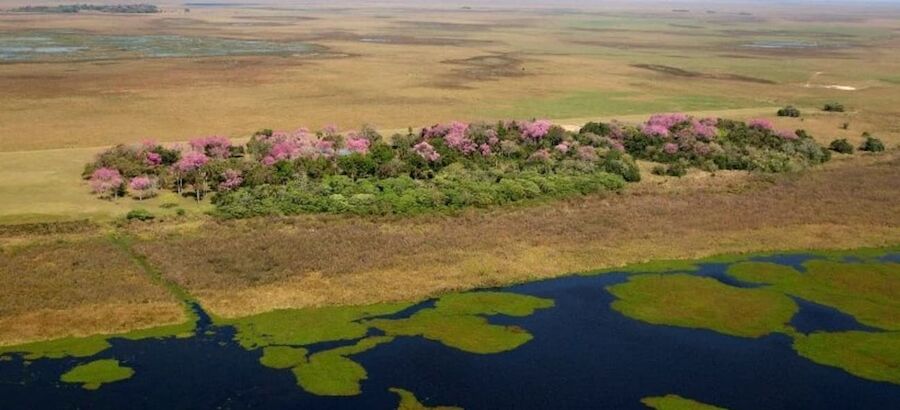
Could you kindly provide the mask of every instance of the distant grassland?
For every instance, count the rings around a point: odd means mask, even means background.
[[[655,98],[634,92],[616,92],[608,93],[596,91],[579,91],[556,97],[527,99],[514,102],[512,106],[507,108],[505,104],[499,103],[495,109],[491,110],[492,116],[518,118],[570,118],[596,116],[630,115],[651,112],[724,110],[751,107],[759,104],[745,101],[741,102],[722,96],[694,95],[678,95],[659,98]]]
[[[900,113],[900,86],[896,80],[900,43],[890,35],[900,18],[885,12],[874,16],[866,10],[817,10],[815,15],[800,7],[787,7],[768,15],[739,16],[733,11],[672,13],[670,7],[617,5],[600,14],[589,12],[578,14],[523,9],[469,12],[456,9],[398,9],[388,14],[357,4],[336,14],[333,10],[312,7],[294,11],[232,8],[131,16],[126,26],[120,17],[100,15],[55,16],[51,15],[0,16],[0,30],[22,30],[24,18],[31,33],[53,30],[87,30],[96,35],[138,35],[165,32],[173,35],[225,37],[244,40],[297,41],[321,45],[327,51],[317,56],[252,56],[132,59],[74,62],[25,62],[0,64],[0,84],[5,92],[0,107],[0,151],[92,147],[152,138],[172,142],[203,134],[246,135],[259,128],[319,127],[332,123],[351,128],[367,123],[386,130],[450,120],[489,120],[546,116],[556,119],[649,113],[657,111],[706,110],[773,107],[788,104],[819,106],[828,100],[839,100],[852,109],[851,123],[866,122],[868,130],[892,138],[900,132],[892,119]],[[809,48],[749,48],[745,45],[769,40],[817,45]],[[693,78],[636,68],[639,64],[660,65],[699,74]],[[730,76],[754,77],[775,83],[765,84],[726,79]],[[816,87],[833,84],[852,86],[859,90],[850,92]],[[819,71],[811,87],[805,85]],[[862,129],[850,128],[857,137]]]

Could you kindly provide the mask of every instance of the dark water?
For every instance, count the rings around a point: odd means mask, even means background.
[[[419,337],[404,337],[351,357],[369,371],[360,396],[345,398],[317,397],[298,388],[290,371],[266,368],[257,363],[261,352],[245,350],[232,341],[234,329],[213,326],[203,314],[194,338],[137,341],[111,340],[112,348],[90,359],[39,360],[27,365],[18,358],[0,364],[0,409],[90,408],[101,409],[271,408],[276,409],[393,409],[399,399],[386,389],[397,386],[412,392],[427,405],[455,405],[470,409],[643,408],[640,398],[671,393],[733,409],[900,409],[900,385],[862,380],[839,369],[818,365],[793,353],[789,336],[773,335],[757,339],[738,338],[710,331],[644,324],[609,309],[613,298],[604,287],[627,280],[626,274],[570,277],[524,284],[499,290],[555,299],[556,306],[523,318],[491,316],[491,323],[519,325],[533,334],[535,339],[514,350],[498,354],[470,354]],[[136,371],[133,379],[105,385],[95,392],[58,381],[60,375],[75,365],[99,358],[115,358]],[[799,299],[800,313],[791,321],[800,331],[868,329],[839,311]],[[702,265],[698,274],[744,286],[724,274],[727,264]],[[347,341],[314,345],[312,351],[354,343]],[[427,302],[390,317],[403,317],[434,302]]]

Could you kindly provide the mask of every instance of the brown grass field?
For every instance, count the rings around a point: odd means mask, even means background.
[[[768,117],[784,128],[807,128],[822,144],[841,137],[859,144],[863,130],[877,135],[891,148],[900,144],[900,8],[889,5],[831,5],[813,9],[771,4],[762,11],[752,2],[719,2],[674,13],[671,3],[577,2],[548,5],[537,2],[501,2],[464,9],[461,4],[401,2],[304,3],[302,7],[275,1],[267,7],[165,7],[158,15],[59,15],[0,12],[0,48],[17,36],[58,36],[91,42],[133,36],[178,36],[311,45],[316,52],[149,58],[129,51],[88,52],[75,58],[52,54],[25,61],[0,60],[0,345],[71,335],[116,332],[183,320],[180,305],[107,239],[113,229],[138,236],[136,247],[164,276],[188,290],[214,314],[232,317],[276,308],[418,299],[445,291],[490,286],[663,258],[691,258],[727,252],[874,246],[900,243],[900,154],[841,156],[822,168],[797,174],[774,176],[693,171],[681,180],[652,176],[644,163],[644,181],[619,194],[505,208],[395,219],[319,216],[220,222],[202,215],[211,206],[166,194],[148,201],[94,199],[79,176],[85,162],[106,145],[149,139],[173,142],[211,133],[241,138],[260,128],[320,127],[333,122],[347,129],[369,123],[386,132],[455,119],[473,121],[544,117],[575,128],[588,120],[620,119],[636,123],[655,112],[681,111],[740,119]],[[146,207],[164,220],[147,224],[120,224],[124,212]],[[802,108],[801,119],[775,118],[775,111],[788,103]],[[831,100],[846,105],[846,113],[824,113],[819,108]],[[168,203],[187,210],[187,217],[177,217]]]
[[[0,345],[68,336],[87,336],[92,334],[122,332],[139,328],[184,322],[187,318],[182,306],[166,289],[153,283],[130,258],[103,236],[90,232],[80,238],[54,233],[52,238],[45,238],[26,244],[11,245],[0,248],[0,281],[3,285],[3,291],[0,295]]]
[[[820,130],[830,136],[840,134],[836,125],[849,120],[853,137],[867,129],[894,138],[900,131],[896,118],[900,93],[900,10],[826,8],[813,13],[801,8],[767,8],[766,14],[738,15],[745,5],[723,3],[713,15],[700,10],[674,14],[668,4],[586,6],[582,12],[536,7],[460,9],[451,5],[392,8],[350,3],[338,13],[328,5],[290,9],[201,7],[188,12],[173,8],[156,15],[123,16],[85,13],[81,15],[0,14],[0,34],[72,32],[95,36],[179,35],[311,43],[323,49],[314,55],[252,55],[232,57],[140,58],[126,52],[74,60],[46,59],[0,63],[0,136],[0,151],[100,146],[152,138],[170,142],[207,134],[242,136],[260,128],[320,127],[332,123],[351,128],[367,123],[389,130],[453,119],[479,120],[515,117],[581,118],[685,110],[696,111],[759,107],[768,109],[788,103],[814,110],[826,101],[841,100],[852,111]],[[819,47],[766,49],[746,45],[774,41],[797,41]],[[856,92],[821,88],[826,85],[856,86]],[[649,70],[641,65],[672,69]]]

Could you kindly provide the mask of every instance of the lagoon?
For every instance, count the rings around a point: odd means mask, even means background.
[[[279,324],[301,323],[305,315],[320,315],[317,323],[345,321],[333,329],[316,329],[314,324],[285,332],[262,321],[269,315],[216,323],[196,305],[199,321],[190,337],[136,340],[111,339],[111,348],[87,358],[39,359],[28,363],[22,356],[8,353],[0,364],[0,391],[7,409],[86,407],[101,408],[397,408],[400,390],[410,392],[423,404],[471,408],[596,408],[641,409],[643,398],[673,394],[729,409],[890,408],[900,407],[900,384],[863,378],[836,367],[819,364],[799,355],[792,347],[793,340],[817,332],[863,332],[886,335],[891,331],[860,324],[853,316],[836,308],[790,295],[797,308],[785,332],[774,332],[757,338],[734,336],[716,331],[716,324],[688,327],[649,323],[629,317],[612,308],[619,288],[638,278],[707,278],[733,292],[771,292],[770,285],[736,279],[733,267],[746,260],[768,269],[775,266],[780,274],[815,275],[825,264],[849,271],[862,266],[882,266],[889,280],[895,280],[897,252],[891,251],[875,256],[865,252],[828,256],[801,253],[698,262],[695,268],[683,263],[644,268],[552,279],[484,291],[469,292],[411,305],[389,305],[360,312],[283,312]],[[365,371],[357,394],[334,396],[312,394],[299,385],[289,367],[304,359],[282,356],[282,365],[261,365],[262,347],[291,345],[300,356],[345,349],[347,359]],[[60,382],[60,376],[77,365],[110,358],[135,371],[131,378],[110,382],[94,390]],[[366,340],[376,342],[363,349],[346,347],[364,345]],[[359,369],[338,358],[339,365]],[[334,382],[336,375],[315,381]],[[744,268],[742,278],[751,277]]]

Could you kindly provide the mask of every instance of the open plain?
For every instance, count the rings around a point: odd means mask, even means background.
[[[431,3],[400,1],[373,2],[162,3],[158,14],[0,12],[0,357],[26,342],[34,357],[75,356],[76,346],[110,337],[140,338],[139,332],[175,325],[201,327],[205,319],[219,325],[309,309],[374,306],[392,315],[408,304],[469,290],[498,287],[657,261],[676,271],[681,261],[722,255],[880,248],[895,253],[900,242],[900,7],[892,3],[807,5],[746,2],[549,2]],[[845,138],[856,148],[871,134],[885,143],[885,152],[834,153],[828,163],[783,173],[690,169],[680,177],[658,175],[653,161],[638,157],[641,180],[618,190],[562,199],[536,199],[508,205],[406,215],[305,214],[232,220],[218,217],[210,199],[165,189],[150,199],[97,199],[83,174],[85,166],[110,146],[154,141],[181,147],[193,138],[214,134],[245,143],[260,130],[375,129],[386,137],[449,121],[495,124],[499,121],[548,119],[572,132],[591,120],[639,126],[652,114],[671,112],[736,120],[767,119],[779,129],[806,131],[818,145]],[[766,324],[789,336],[819,362],[844,368],[871,379],[898,382],[890,369],[874,372],[859,363],[868,359],[890,364],[894,357],[832,357],[826,337],[802,336],[786,323],[798,310],[789,297],[778,293],[779,313]],[[358,374],[347,357],[402,335],[389,333],[383,338],[369,337],[327,358]],[[305,375],[306,348],[278,346],[284,356],[265,359]],[[645,278],[622,288],[638,295],[655,283]],[[778,109],[790,105],[800,109],[800,117],[776,117]],[[125,219],[135,209],[153,214],[149,221]],[[753,337],[767,334],[740,328],[721,333]],[[349,326],[386,319],[358,315]],[[107,361],[93,366],[133,375]],[[441,320],[439,308],[417,319]],[[822,110],[829,102],[842,104],[840,112]],[[682,399],[662,390],[658,401]],[[418,400],[401,389],[402,402]],[[431,336],[426,337],[447,344],[447,335]],[[419,325],[414,314],[402,326]],[[699,281],[712,289],[728,285]],[[746,290],[730,289],[738,300]]]

